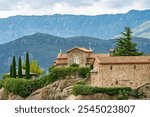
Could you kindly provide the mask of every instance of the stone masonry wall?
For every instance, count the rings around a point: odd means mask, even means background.
[[[114,64],[112,65],[99,65],[99,69],[98,76],[97,78],[91,78],[92,83],[93,81],[92,85],[102,87],[129,87],[136,88],[140,86],[146,84],[144,83],[150,82],[150,64]]]

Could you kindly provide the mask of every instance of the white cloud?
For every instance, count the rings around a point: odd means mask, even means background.
[[[149,9],[150,7],[150,0],[0,0],[0,17],[6,17],[16,15],[40,15],[59,14],[68,14],[87,15],[91,15],[116,13],[123,13],[128,11],[132,9],[139,9],[137,10],[145,9]]]

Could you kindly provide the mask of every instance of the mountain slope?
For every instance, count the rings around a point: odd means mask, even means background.
[[[150,10],[139,11],[133,10],[125,14],[121,14],[111,15],[113,14],[106,15],[88,16],[78,15],[80,16],[72,15],[62,15],[42,16],[16,16],[3,19],[0,19],[0,44],[8,42],[21,37],[39,32],[63,37],[82,36],[87,36],[99,38],[103,39],[107,39],[112,38],[119,34],[119,33],[123,31],[125,25],[126,26],[130,26],[128,27],[134,28],[138,26],[148,20],[150,20]]]
[[[31,59],[34,58],[38,60],[40,65],[41,66],[46,70],[53,63],[57,56],[60,50],[61,50],[64,52],[69,49],[76,46],[88,48],[91,47],[94,51],[96,53],[108,53],[110,48],[114,47],[116,42],[116,40],[103,40],[95,38],[87,37],[81,37],[63,38],[54,36],[46,34],[40,33],[35,33],[37,34],[26,36],[25,36],[14,41],[1,45],[0,46],[0,61],[1,59],[0,66],[0,74],[4,73],[5,72],[9,72],[9,66],[12,60],[12,56],[14,56],[15,55],[18,59],[18,56],[23,56],[21,57],[25,59],[25,53],[28,51],[30,53],[30,57]],[[133,40],[138,44],[138,48],[146,53],[149,53],[150,51],[150,41],[149,39],[141,38],[137,38]]]
[[[134,34],[133,32],[134,36],[141,37],[149,38],[150,40],[150,20],[147,21],[137,27],[133,30]]]

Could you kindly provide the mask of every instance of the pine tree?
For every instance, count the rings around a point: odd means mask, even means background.
[[[18,78],[22,78],[22,62],[21,57],[19,57],[18,66]]]
[[[29,55],[27,51],[26,56],[26,63],[25,76],[26,79],[30,79],[30,66]]]
[[[10,66],[10,78],[12,78],[12,63]]]
[[[115,48],[115,51],[113,55],[116,56],[138,56],[143,55],[143,52],[138,52],[138,50],[136,48],[137,44],[133,43],[132,40],[132,34],[131,36],[132,33],[129,27],[125,27],[125,31],[121,33],[123,35],[117,39],[117,44]]]
[[[12,77],[15,78],[16,78],[16,60],[14,55],[12,63]]]

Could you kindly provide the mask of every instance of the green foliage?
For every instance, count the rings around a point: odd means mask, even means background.
[[[90,68],[83,68],[85,67],[79,69],[79,75],[83,78],[87,78],[87,76],[88,76],[90,72]]]
[[[12,65],[12,77],[15,78],[16,78],[16,60],[14,55]]]
[[[86,76],[84,73],[87,73],[85,71],[88,71],[86,70],[84,71],[83,69],[89,69],[87,68],[81,68],[77,67],[79,68],[73,67],[67,67],[65,68],[53,68],[50,74],[47,75],[43,77],[36,80],[22,79],[16,79],[10,78],[6,79],[3,85],[4,85],[4,88],[10,92],[15,93],[13,94],[19,95],[23,97],[26,97],[30,95],[31,93],[39,88],[41,88],[48,85],[49,84],[58,80],[58,79],[65,78],[66,75],[73,75],[77,73],[81,73],[79,71],[82,69],[84,72],[83,74],[82,72],[83,76]]]
[[[25,97],[31,94],[36,88],[36,86],[34,84],[33,80],[27,80],[21,79],[17,79],[9,78],[11,79],[6,79],[4,82],[4,88],[13,93],[14,94],[22,96],[20,97]]]
[[[119,37],[117,40],[117,44],[115,48],[115,53],[112,55],[117,56],[139,56],[144,54],[142,52],[138,52],[138,50],[136,48],[137,44],[133,43],[132,40],[132,36],[131,35],[132,33],[129,27],[125,27],[125,31],[121,33],[122,35],[122,37]]]
[[[119,100],[127,100],[128,98],[128,91],[122,90],[120,90],[118,95],[117,98]]]
[[[58,67],[52,69],[52,74],[50,74],[54,77],[53,78],[59,77],[60,78],[65,78],[65,76],[77,75],[78,73],[79,77],[84,78],[85,78],[89,75],[90,71],[90,69],[85,67],[66,67],[56,68]]]
[[[2,95],[2,100],[7,100],[10,92],[8,90],[4,89],[4,91]]]
[[[39,75],[42,75],[44,72],[44,70],[40,68],[40,67],[37,61],[36,60],[32,60],[30,64],[30,72],[35,73]]]
[[[30,64],[29,57],[29,53],[27,51],[26,56],[26,63],[25,76],[26,79],[30,79]]]
[[[69,66],[71,67],[79,67],[79,64],[74,63]]]
[[[5,78],[10,78],[10,75],[8,74],[3,74],[2,77],[3,80],[7,79]]]
[[[137,99],[141,99],[139,98],[143,97],[143,93],[138,91],[139,90],[134,90],[130,92],[129,91],[129,95],[135,97]]]
[[[51,65],[53,66],[50,66],[48,70],[50,74],[52,72],[53,68],[57,67],[55,65]]]
[[[19,57],[18,66],[18,78],[22,78],[23,77],[22,74],[22,62],[21,57]]]
[[[122,90],[128,91],[132,91],[132,89],[128,87],[121,87],[107,88],[96,87],[92,87],[87,85],[76,84],[73,88],[72,92],[75,96],[80,95],[89,95],[97,93],[103,93],[111,95],[114,95],[119,94],[119,91],[124,91]]]
[[[2,80],[1,79],[0,82],[0,90],[3,86]]]
[[[10,76],[8,76],[12,78],[12,68],[13,70],[12,65],[11,63],[10,68]]]
[[[93,70],[93,64],[91,64],[90,67],[91,70]]]

